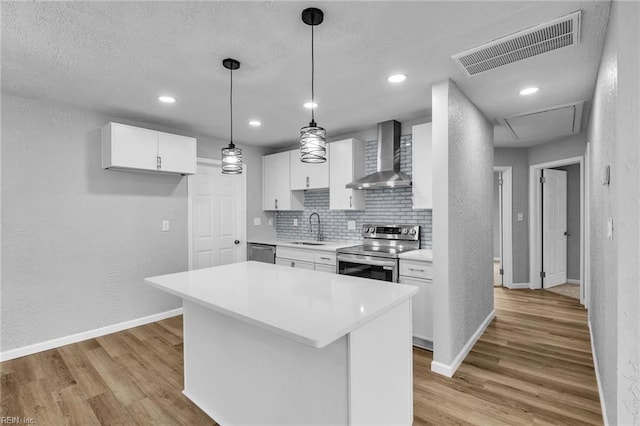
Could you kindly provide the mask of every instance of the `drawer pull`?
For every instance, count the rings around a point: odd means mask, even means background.
[[[320,257],[320,259],[325,260],[331,260],[331,258],[327,257]]]
[[[425,270],[423,269],[407,268],[411,271],[416,272],[425,272]]]

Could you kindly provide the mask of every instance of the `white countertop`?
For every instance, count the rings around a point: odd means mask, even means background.
[[[294,268],[257,262],[242,262],[228,265],[147,278],[145,283],[162,290],[299,342],[317,348],[322,348],[405,301],[417,293],[418,287],[335,274]]]
[[[305,249],[317,251],[329,251],[334,252],[338,249],[361,244],[360,242],[344,241],[320,241],[321,245],[309,245],[293,244],[292,241],[306,241],[316,243],[316,240],[297,239],[293,238],[288,240],[252,239],[248,240],[249,243],[253,243],[287,247]]]
[[[433,259],[433,253],[432,249],[421,249],[417,250],[414,250],[400,254],[399,255],[399,259],[406,259],[422,261],[427,261],[431,262]]]

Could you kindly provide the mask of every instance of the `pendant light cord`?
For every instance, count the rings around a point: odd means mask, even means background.
[[[311,103],[312,101],[312,109],[311,107],[312,115],[312,120],[313,126],[315,126],[314,109],[315,109],[314,100],[314,72],[315,68],[314,61],[314,25],[311,25],[312,32],[311,43],[311,59],[312,67],[311,80],[312,98]]]
[[[230,71],[231,78],[230,79],[230,146],[232,147],[234,146],[233,141],[233,68],[231,68]]]

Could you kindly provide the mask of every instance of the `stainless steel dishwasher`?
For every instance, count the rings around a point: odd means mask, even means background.
[[[248,243],[248,260],[253,261],[257,261],[267,263],[275,264],[276,246],[274,245],[255,243]]]

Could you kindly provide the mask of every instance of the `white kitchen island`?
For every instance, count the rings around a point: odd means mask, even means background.
[[[221,425],[410,425],[413,420],[411,298],[417,291],[417,287],[255,262],[243,262],[234,264],[155,277],[144,279],[147,284],[183,298],[184,316],[184,394]]]

